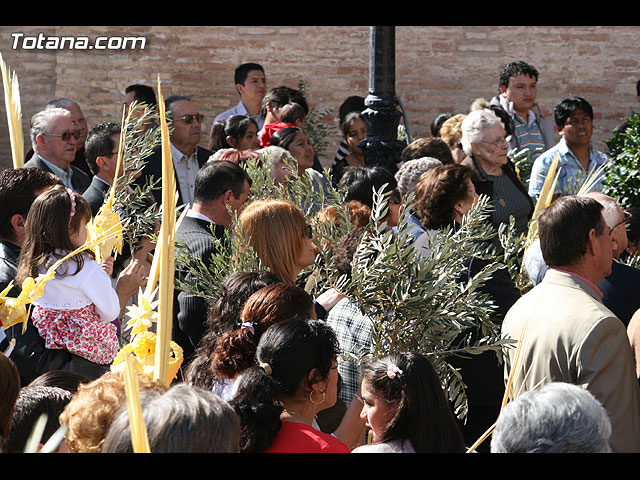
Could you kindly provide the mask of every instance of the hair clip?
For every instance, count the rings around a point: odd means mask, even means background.
[[[265,362],[261,362],[260,364],[259,362],[259,367],[263,369],[264,370],[266,375],[269,376],[272,374],[272,370],[269,364]]]
[[[388,366],[386,374],[390,379],[394,379],[397,375],[402,375],[403,371],[400,369],[395,365],[392,364]]]
[[[71,223],[71,219],[72,219],[76,212],[76,202],[75,197],[73,192],[74,191],[69,188],[65,188],[70,198],[71,206],[70,218],[69,223]]]
[[[254,326],[252,322],[242,322],[240,327],[241,329],[244,328],[248,329],[253,335],[255,335],[255,331]]]

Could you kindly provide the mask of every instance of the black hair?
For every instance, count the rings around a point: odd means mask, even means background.
[[[256,351],[256,365],[246,370],[237,381],[237,388],[235,396],[230,402],[240,417],[242,430],[241,441],[241,452],[261,452],[272,443],[281,426],[280,416],[283,410],[282,397],[293,397],[308,389],[307,378],[311,370],[316,370],[316,376],[310,383],[321,381],[327,378],[334,362],[340,352],[340,347],[333,329],[323,321],[315,320],[291,320],[273,325],[262,335]]]
[[[397,182],[393,174],[383,167],[379,166],[348,166],[345,170],[341,179],[339,185],[347,189],[345,201],[355,200],[373,209],[373,189],[379,192],[383,185],[387,184],[384,191],[389,193],[397,189]]]
[[[125,94],[132,92],[134,92],[134,99],[137,103],[141,104],[143,103],[150,107],[155,107],[157,104],[157,98],[155,93],[152,87],[144,85],[138,84],[133,84],[125,88]]]
[[[418,353],[393,353],[378,359],[367,357],[362,361],[362,378],[372,392],[388,402],[396,405],[394,416],[388,424],[380,441],[384,442],[409,439],[416,453],[465,453],[464,442],[450,404],[446,397],[440,380],[431,362],[425,355]]]
[[[61,184],[60,179],[52,173],[36,168],[8,168],[0,172],[0,241],[14,241],[16,233],[11,223],[11,218],[16,214],[26,217],[37,194],[46,187]]]
[[[509,79],[514,76],[519,75],[526,75],[535,78],[536,82],[538,79],[538,71],[534,67],[527,63],[523,61],[517,61],[508,63],[502,67],[499,78],[499,87],[508,87]]]
[[[594,116],[592,107],[587,100],[582,97],[574,96],[563,100],[554,108],[554,116],[557,127],[563,127],[570,116],[577,110],[583,110],[592,120]]]
[[[352,112],[361,112],[365,110],[365,98],[361,96],[355,95],[347,97],[339,107],[339,124],[343,123],[347,115]]]
[[[302,106],[306,116],[309,111],[309,107],[304,95],[301,91],[285,86],[278,86],[269,91],[262,100],[261,116],[265,119],[267,111],[267,103],[271,103],[272,107],[279,108],[290,102],[294,102]]]
[[[234,74],[234,84],[244,84],[250,71],[258,70],[265,73],[264,68],[260,64],[251,62],[247,62],[240,65],[235,69]]]
[[[21,389],[15,406],[15,410],[5,448],[8,453],[22,453],[35,423],[42,414],[47,414],[47,422],[41,440],[43,444],[54,434],[59,427],[59,417],[62,412],[73,396],[72,392],[59,387],[45,386],[26,386]]]
[[[440,129],[443,123],[448,119],[452,117],[452,114],[448,113],[439,114],[431,123],[430,126],[431,137],[440,137]]]
[[[94,127],[89,133],[85,142],[85,150],[86,160],[90,170],[95,175],[99,173],[99,169],[96,162],[97,157],[102,156],[111,156],[112,153],[116,152],[119,147],[113,140],[112,136],[120,134],[121,130],[120,124],[113,122],[105,122]]]
[[[200,169],[196,177],[194,192],[194,199],[199,202],[206,202],[214,200],[223,195],[227,190],[231,190],[235,198],[237,198],[244,193],[245,185],[245,179],[251,187],[252,181],[246,171],[239,165],[229,161],[222,160],[218,161],[209,162]]]
[[[215,122],[212,127],[208,148],[214,152],[224,148],[233,148],[226,139],[228,136],[239,142],[244,136],[251,123],[257,125],[256,121],[247,115],[232,115],[221,121]]]

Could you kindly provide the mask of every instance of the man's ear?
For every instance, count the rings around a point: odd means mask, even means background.
[[[10,222],[12,227],[16,233],[18,235],[22,234],[24,231],[25,222],[26,220],[24,216],[20,214],[15,214],[11,217]]]
[[[223,193],[222,198],[225,205],[227,205],[229,204],[232,197],[233,197],[233,193],[231,189],[229,189]]]

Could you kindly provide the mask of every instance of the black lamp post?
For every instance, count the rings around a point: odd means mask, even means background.
[[[400,160],[400,153],[407,144],[397,139],[399,121],[402,114],[398,109],[399,103],[395,94],[395,27],[391,26],[371,26],[370,46],[369,93],[365,100],[365,109],[362,113],[364,118],[367,136],[358,146],[364,151],[365,165],[380,165],[388,169],[394,174],[397,170],[397,164]]]

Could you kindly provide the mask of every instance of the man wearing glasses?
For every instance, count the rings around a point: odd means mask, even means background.
[[[203,114],[199,113],[196,104],[187,96],[170,96],[165,101],[166,111],[171,120],[170,133],[171,150],[178,191],[178,205],[187,204],[193,204],[195,180],[199,170],[213,153],[209,150],[198,145],[201,139],[202,122],[204,118]],[[136,182],[142,185],[149,179],[154,180],[156,188],[152,190],[156,203],[161,204],[162,198],[161,192],[162,160],[160,145],[146,160],[146,164]]]
[[[535,161],[532,168],[528,192],[535,199],[539,196],[548,171],[555,157],[559,154],[559,165],[560,171],[554,194],[554,198],[561,195],[574,194],[578,192],[582,184],[602,166],[610,161],[607,155],[595,149],[591,144],[591,139],[593,131],[593,110],[590,104],[584,98],[575,96],[562,101],[555,107],[554,112],[556,127],[562,138],[556,145],[539,156]],[[600,170],[598,178],[590,190],[601,191],[605,172]]]
[[[60,178],[63,184],[67,187],[82,193],[86,190],[91,182],[90,177],[84,172],[71,164],[75,158],[80,133],[73,125],[71,114],[68,110],[61,108],[48,108],[33,115],[31,122],[31,138],[34,155],[23,167],[28,168],[39,168],[53,173]]]

